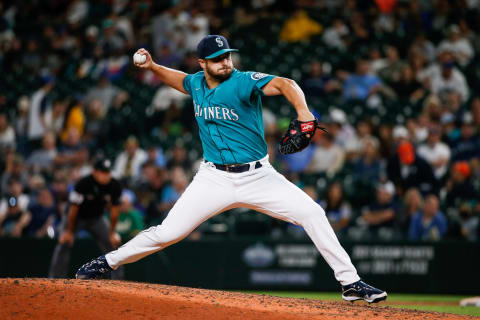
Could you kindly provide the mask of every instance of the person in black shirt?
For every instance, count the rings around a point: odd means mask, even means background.
[[[111,177],[110,171],[112,166],[109,160],[103,160],[99,160],[95,163],[93,173],[79,180],[70,194],[69,198],[70,206],[69,213],[64,222],[63,231],[59,238],[59,242],[55,248],[49,273],[49,278],[62,278],[67,276],[70,254],[74,241],[75,230],[86,229],[97,241],[101,250],[105,253],[112,250],[120,244],[120,236],[115,232],[122,189],[121,184],[115,179]],[[111,220],[110,226],[104,216],[104,212],[109,207]],[[112,273],[113,278],[122,278],[122,271]]]

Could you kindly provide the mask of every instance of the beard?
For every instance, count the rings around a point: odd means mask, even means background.
[[[216,73],[212,70],[210,69],[208,65],[206,67],[206,71],[208,75],[217,81],[222,82],[230,78],[230,77],[233,72],[233,68],[228,68],[227,70],[229,71],[226,73]],[[223,70],[222,68],[221,70]]]

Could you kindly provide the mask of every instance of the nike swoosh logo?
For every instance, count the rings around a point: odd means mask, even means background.
[[[199,90],[201,88],[195,88],[195,90]]]

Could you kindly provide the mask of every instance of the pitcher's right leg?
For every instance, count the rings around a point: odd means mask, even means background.
[[[106,259],[109,265],[114,269],[123,264],[134,262],[150,254],[165,248],[181,240],[190,234],[196,227],[209,218],[214,216],[224,211],[235,202],[235,197],[233,184],[220,174],[216,175],[215,169],[208,168],[203,164],[194,179],[170,211],[168,215],[161,225],[155,226],[143,231],[131,240],[117,250],[113,251],[106,255]]]

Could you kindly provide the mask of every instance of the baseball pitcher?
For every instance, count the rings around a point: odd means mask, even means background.
[[[293,120],[279,144],[279,151],[284,154],[298,152],[307,146],[318,128],[317,121],[309,110],[302,90],[293,80],[257,72],[242,72],[233,67],[231,55],[232,50],[224,36],[208,35],[200,41],[197,48],[198,62],[203,70],[195,74],[188,74],[153,63],[148,50],[138,49],[134,62],[137,67],[150,70],[165,84],[191,96],[202,145],[204,158],[194,179],[173,207],[162,224],[147,229],[118,249],[84,264],[75,275],[80,279],[90,279],[163,249],[183,239],[204,221],[226,210],[238,207],[247,207],[276,218],[300,225],[304,228],[342,286],[342,298],[349,301],[362,299],[368,302],[377,302],[386,299],[388,293],[368,285],[361,280],[347,253],[340,244],[325,215],[324,210],[300,189],[275,170],[269,163],[262,120],[262,96],[282,95],[294,106],[298,118]],[[146,56],[138,60],[138,55]]]

